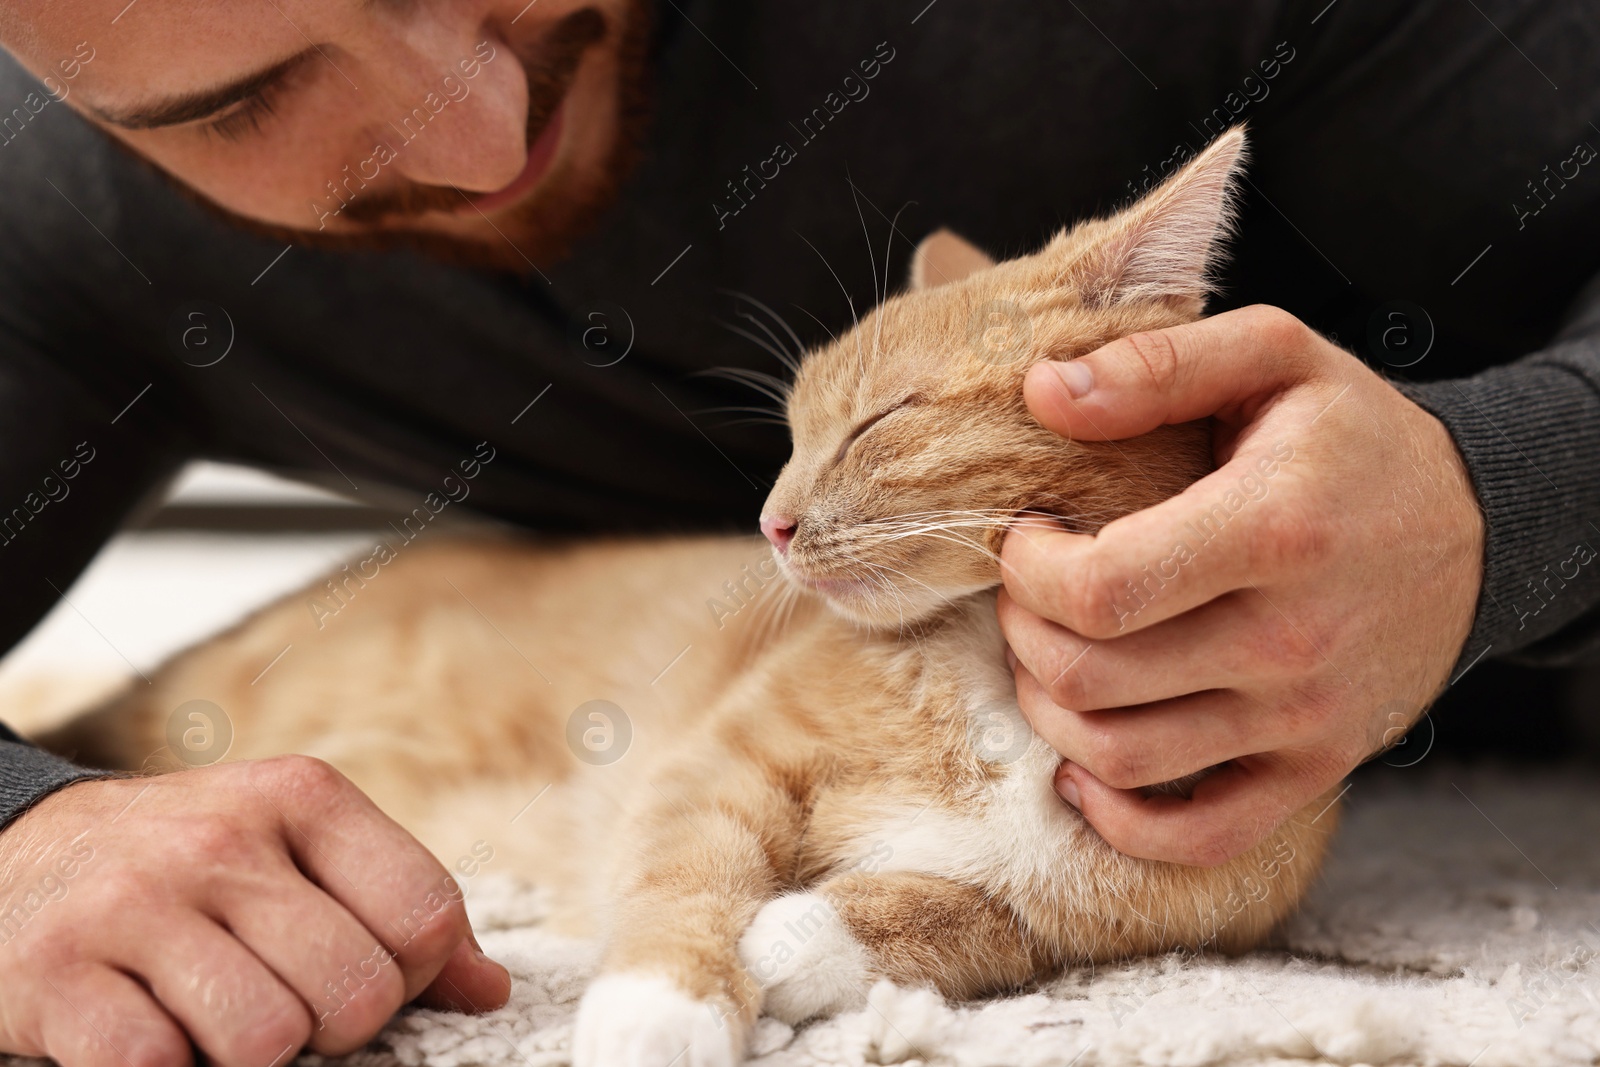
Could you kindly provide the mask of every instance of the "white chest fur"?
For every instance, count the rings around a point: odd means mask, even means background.
[[[877,870],[915,872],[944,877],[967,884],[1043,887],[1071,870],[1073,857],[1080,854],[1084,836],[1092,834],[1083,818],[1055,795],[1052,783],[1059,756],[1029,728],[1016,702],[1013,677],[1004,664],[1003,643],[990,598],[981,598],[952,640],[949,661],[958,665],[968,724],[968,741],[978,758],[1000,773],[956,806],[942,800],[881,812],[863,827],[853,854],[878,858]]]

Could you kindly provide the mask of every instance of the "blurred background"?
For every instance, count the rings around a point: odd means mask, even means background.
[[[304,585],[375,542],[390,515],[330,492],[241,467],[202,462],[190,465],[172,486],[161,506],[115,538],[27,638],[0,661],[0,716],[24,731],[96,701],[158,667],[171,654],[238,621],[257,608]]]

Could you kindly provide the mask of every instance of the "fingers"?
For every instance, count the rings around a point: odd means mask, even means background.
[[[404,978],[386,947],[341,905],[307,881],[285,861],[286,875],[269,899],[232,899],[220,904],[231,932],[292,990],[308,1008],[314,1022],[309,1048],[324,1055],[340,1055],[360,1047],[406,1002]]]
[[[1252,591],[1218,600],[1154,627],[1114,639],[1091,641],[1030,613],[1002,589],[996,609],[1012,652],[1019,705],[1035,731],[1066,759],[1075,762],[1112,787],[1130,789],[1168,782],[1236,758],[1303,745],[1325,735],[1330,726],[1327,703],[1310,689],[1288,685],[1327,665],[1302,628],[1291,623],[1264,597]]]
[[[1219,597],[1320,561],[1338,516],[1304,514],[1281,494],[1289,476],[1283,467],[1294,459],[1293,445],[1281,443],[1247,451],[1171,499],[1112,521],[1093,536],[1071,533],[1040,519],[1021,520],[1009,530],[1001,549],[1005,587],[1022,606],[1089,638],[1109,638],[1148,627]],[[1269,493],[1281,493],[1267,504]]]
[[[265,761],[257,765],[258,789],[285,819],[284,836],[300,869],[380,940],[393,955],[403,977],[403,996],[408,1002],[431,983],[470,931],[458,884],[432,855],[339,773],[321,761],[296,757]],[[382,879],[359,877],[370,870],[386,872]]]
[[[1284,740],[1271,735],[1272,720],[1238,694],[1230,691],[1214,691],[1143,706],[1106,711],[1078,711],[1063,709],[1052,703],[1032,675],[1019,665],[1016,674],[1019,706],[1032,727],[1060,756],[1090,771],[1100,781],[1116,789],[1136,789],[1176,780],[1236,758],[1272,750]]]
[[[107,966],[84,963],[42,976],[47,985],[38,1001],[36,1021],[43,1053],[64,1067],[190,1067],[194,1062],[190,1041],[171,1016],[158,1005],[147,990],[130,977]]]
[[[1092,640],[1027,610],[1004,588],[997,598],[997,612],[1007,643],[1051,703],[1080,712],[1129,707],[1221,688],[1254,689],[1271,682],[1299,678],[1323,664],[1314,647],[1263,597],[1252,591],[1227,595],[1160,624],[1108,639]]]
[[[1338,781],[1339,773],[1327,775],[1313,762],[1276,756],[1228,763],[1196,784],[1189,798],[1166,795],[1144,796],[1141,791],[1116,789],[1071,762],[1064,762],[1057,773],[1057,791],[1068,798],[1111,846],[1131,857],[1198,866],[1217,866],[1245,852]]]
[[[221,925],[187,910],[149,924],[149,935],[132,940],[127,958],[115,961],[143,981],[211,1062],[222,1067],[282,1067],[311,1037],[313,1019],[305,1004],[266,965]]]
[[[1256,620],[1249,601],[1226,597],[1153,627],[1106,640],[1092,640],[1032,613],[1002,588],[996,606],[1007,644],[1050,701],[1079,712],[1143,704],[1211,689],[1228,688],[1260,677],[1246,670],[1241,640]]]
[[[511,989],[510,975],[506,969],[484,956],[473,938],[459,944],[434,980],[417,999],[417,1003],[425,1007],[471,1013],[482,1013],[500,1008],[508,1002]]]
[[[1286,311],[1255,305],[1173,328],[1132,335],[1071,361],[1047,361],[1032,367],[1025,378],[1024,395],[1031,413],[1043,425],[1062,436],[1083,440],[1117,440],[1145,433],[1161,425],[1185,422],[1249,407],[1253,400],[1276,386],[1303,380],[1313,367],[1304,353],[1316,334]]]

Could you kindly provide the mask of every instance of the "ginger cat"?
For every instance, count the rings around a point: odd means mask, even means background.
[[[1318,869],[1334,820],[1322,797],[1245,855],[1209,870],[1133,859],[1114,851],[1051,788],[1058,757],[1022,723],[995,616],[999,540],[1017,510],[1046,510],[1086,531],[1178,492],[1210,468],[1208,431],[1195,423],[1112,445],[1066,442],[1038,426],[1022,404],[1021,379],[1033,361],[1074,358],[1122,335],[1188,322],[1202,313],[1207,267],[1230,223],[1231,180],[1243,157],[1244,134],[1234,130],[1122,215],[1066,229],[1039,252],[998,265],[948,232],[930,236],[916,253],[911,288],[805,359],[786,403],[795,445],[762,519],[776,551],[749,537],[544,546],[464,541],[404,550],[375,577],[333,576],[348,603],[332,619],[307,607],[323,590],[290,597],[167,666],[156,680],[56,736],[54,746],[107,765],[136,768],[165,746],[173,709],[197,697],[216,702],[233,722],[232,759],[298,752],[328,759],[447,863],[491,846],[496,866],[551,888],[556,928],[605,937],[603,971],[582,1000],[572,1042],[577,1067],[721,1067],[741,1062],[750,1025],[762,1011],[792,1023],[862,1005],[869,985],[883,977],[965,999],[1021,986],[1071,965],[1176,949],[1245,951],[1295,906]]]

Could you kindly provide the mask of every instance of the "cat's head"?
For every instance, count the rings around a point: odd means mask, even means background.
[[[1106,444],[1067,441],[1040,426],[1025,408],[1022,386],[1027,369],[1039,361],[1073,359],[1124,335],[1190,322],[1202,313],[1210,269],[1231,224],[1235,175],[1244,160],[1244,134],[1236,128],[1218,139],[1150,194],[1117,215],[1066,228],[1037,253],[996,264],[974,246],[943,230],[924,240],[914,256],[910,289],[867,315],[850,332],[805,357],[786,403],[794,450],[763,509],[762,522],[786,578],[823,596],[837,611],[870,625],[892,627],[932,616],[948,603],[999,583],[998,551],[1007,525],[1020,510],[1045,511],[1084,533],[1177,492],[1210,467],[1209,438],[1202,426],[1166,427],[1138,439]]]

